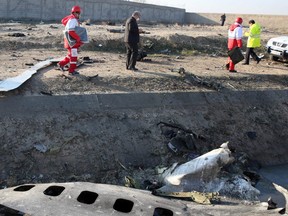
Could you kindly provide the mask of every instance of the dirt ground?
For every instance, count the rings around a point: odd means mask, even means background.
[[[193,25],[189,26],[169,25],[140,25],[144,30],[150,33],[141,35],[141,48],[147,53],[147,57],[137,63],[138,71],[134,72],[125,69],[125,50],[123,42],[123,26],[119,25],[113,26],[102,24],[86,25],[90,39],[90,43],[83,46],[79,53],[80,60],[84,57],[89,57],[94,63],[86,63],[78,68],[80,76],[62,76],[62,72],[54,65],[41,70],[17,89],[7,92],[0,92],[0,99],[15,96],[29,96],[52,95],[57,96],[125,93],[203,92],[247,91],[286,90],[288,85],[287,66],[286,62],[272,62],[266,54],[264,46],[269,38],[280,35],[279,29],[264,29],[262,35],[262,47],[255,51],[263,57],[259,65],[251,59],[250,65],[236,65],[237,73],[229,73],[224,66],[227,60],[226,50],[227,36],[227,26],[207,26]],[[1,162],[11,162],[8,167],[2,163],[0,166],[3,170],[0,177],[0,186],[6,187],[32,182],[39,183],[43,182],[88,181],[123,185],[123,176],[128,175],[127,166],[134,169],[134,175],[141,179],[145,179],[142,175],[152,175],[153,170],[147,168],[159,164],[167,165],[178,160],[183,160],[183,157],[175,157],[168,149],[157,146],[148,164],[138,164],[134,168],[132,164],[125,164],[115,159],[117,165],[111,166],[106,163],[114,156],[112,152],[126,147],[120,141],[141,142],[147,149],[153,145],[148,141],[163,142],[163,138],[158,137],[159,129],[148,127],[158,123],[160,118],[168,120],[171,115],[179,116],[179,122],[185,122],[185,111],[170,110],[164,115],[159,107],[158,113],[147,113],[148,109],[126,110],[126,115],[118,111],[88,114],[84,113],[78,114],[60,119],[53,113],[49,116],[42,116],[42,120],[32,119],[25,123],[21,118],[7,117],[2,117],[2,130],[0,134],[3,144],[0,151],[3,156]],[[63,27],[59,24],[51,23],[32,24],[26,23],[9,22],[0,24],[0,37],[2,41],[0,56],[0,81],[10,77],[15,77],[39,62],[48,59],[61,58],[67,54],[63,47],[62,36]],[[114,143],[116,147],[110,146],[101,150],[97,156],[101,158],[101,164],[94,165],[95,161],[83,161],[81,150],[84,154],[98,150],[90,143],[93,138],[99,139],[99,146],[109,143]],[[34,144],[32,138],[36,138],[51,149],[48,157],[31,152]],[[231,131],[216,127],[210,131],[213,135],[219,134],[217,142]],[[76,122],[81,119],[73,129],[76,135],[71,131],[66,131],[64,125]],[[87,131],[80,130],[82,123],[91,124]],[[274,130],[278,130],[286,121],[282,119]],[[237,117],[242,118],[245,113],[251,113],[250,107]],[[145,119],[143,125],[136,125],[139,118]],[[23,33],[25,37],[15,37],[14,33]],[[89,123],[89,118],[98,118],[97,122]],[[78,147],[78,142],[86,142],[85,147]],[[209,146],[197,153],[202,153],[214,146]],[[93,164],[94,171],[88,171],[90,167],[84,167]],[[46,163],[35,165],[38,160],[46,161]],[[134,149],[136,153],[140,158],[141,150]],[[81,152],[77,154],[73,154],[74,147]],[[94,133],[93,126],[102,130]],[[27,134],[33,134],[38,130],[36,134],[31,137],[27,138]],[[109,129],[107,123],[116,123]],[[57,165],[61,166],[57,171],[52,168]],[[267,116],[266,122],[272,119],[271,115]],[[263,129],[262,134],[266,134],[268,129]],[[228,123],[234,126],[233,119]],[[119,136],[126,136],[126,141],[123,137],[119,140]],[[57,155],[61,157],[57,163]],[[186,124],[187,129],[192,125]],[[214,136],[208,134],[209,139]],[[239,124],[238,129],[244,126]],[[42,124],[46,126],[38,128]],[[97,172],[103,176],[97,176]],[[241,138],[235,137],[236,141]]]
[[[86,64],[78,69],[82,76],[74,78],[68,82],[64,79],[59,79],[60,71],[51,69],[37,75],[33,79],[19,89],[21,94],[36,94],[40,91],[50,91],[54,94],[64,94],[102,92],[110,93],[117,92],[142,92],[165,91],[178,91],[209,90],[209,87],[192,84],[190,78],[194,75],[207,82],[215,82],[224,88],[238,90],[285,89],[287,85],[286,73],[287,65],[282,62],[273,62],[266,56],[264,47],[268,39],[279,34],[279,29],[275,32],[264,29],[262,35],[262,48],[255,51],[261,56],[265,55],[258,66],[252,59],[249,66],[240,64],[236,66],[237,74],[228,73],[223,66],[227,60],[226,54],[227,26],[181,26],[175,25],[167,26],[161,25],[153,26],[143,25],[142,29],[150,33],[142,35],[140,47],[149,55],[143,61],[136,63],[139,71],[133,72],[125,70],[125,50],[123,42],[123,26],[93,25],[86,25],[90,39],[90,43],[83,46],[80,52],[80,58],[87,56],[94,60],[94,64]],[[62,26],[58,24],[35,24],[1,23],[0,39],[5,42],[1,48],[2,51],[0,55],[2,61],[0,73],[0,79],[16,76],[29,68],[29,66],[50,58],[60,58],[65,56],[66,52],[62,47]],[[12,37],[13,33],[23,33],[25,37]],[[85,77],[91,77],[99,75],[92,79],[90,83],[86,82]],[[178,73],[180,68],[184,68],[185,73]],[[116,30],[122,33],[111,33],[110,30]]]

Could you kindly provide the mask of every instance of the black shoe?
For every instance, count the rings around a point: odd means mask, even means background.
[[[244,63],[241,65],[249,65],[249,63]]]
[[[230,64],[229,63],[225,64],[225,66],[226,70],[230,70],[229,69]]]
[[[229,70],[229,72],[234,73],[238,72],[235,70]]]
[[[139,70],[137,68],[133,67],[131,68],[128,69],[130,70],[135,71]]]
[[[257,64],[259,64],[259,62],[263,59],[259,58],[257,60]]]
[[[80,73],[76,71],[72,72],[69,72],[69,75],[79,75]]]
[[[65,72],[64,66],[60,66],[59,62],[57,65],[59,70],[63,72]]]

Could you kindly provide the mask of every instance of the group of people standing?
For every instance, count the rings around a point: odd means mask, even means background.
[[[67,49],[67,56],[63,60],[58,63],[60,70],[64,71],[65,65],[69,64],[69,68],[68,70],[70,75],[76,75],[80,73],[76,71],[77,65],[78,49],[83,43],[80,37],[78,33],[77,35],[76,29],[79,25],[79,20],[81,12],[80,6],[75,5],[71,10],[71,14],[67,16],[62,19],[62,23],[65,27],[64,47]],[[138,44],[140,40],[139,35],[140,33],[144,33],[143,29],[138,28],[138,22],[141,16],[140,11],[134,11],[131,17],[127,19],[125,26],[125,30],[124,41],[125,43],[127,56],[126,57],[126,69],[134,71],[139,70],[136,68],[136,64],[138,53]],[[244,33],[248,38],[245,62],[242,64],[249,65],[250,54],[257,63],[258,64],[261,60],[254,51],[254,48],[260,47],[260,41],[261,27],[253,20],[249,21],[250,28],[249,32]],[[242,26],[243,20],[241,17],[237,17],[234,23],[229,27],[228,34],[228,50],[232,50],[236,47],[242,48],[242,35],[243,37]],[[227,70],[230,72],[237,72],[235,69],[235,65],[231,58],[228,58],[228,62],[226,65]],[[221,25],[225,25],[224,24],[226,17],[224,13]],[[69,42],[69,37],[75,41],[72,46]]]
[[[260,25],[257,23],[252,19],[253,20],[249,20],[249,32],[245,32],[244,36],[248,37],[247,43],[247,47],[245,57],[245,61],[242,65],[249,65],[250,55],[257,63],[258,64],[261,60],[254,51],[254,48],[260,47],[261,45],[261,38],[260,40],[261,29]],[[237,17],[235,21],[232,25],[230,25],[228,32],[228,50],[232,50],[236,47],[242,48],[242,35],[243,37],[242,26],[243,20],[241,17]],[[226,69],[233,73],[237,72],[235,69],[235,65],[230,57],[228,58],[228,62],[226,65]]]
[[[77,66],[78,52],[79,47],[84,44],[83,43],[80,36],[76,30],[79,25],[79,20],[81,12],[81,7],[77,5],[72,7],[71,14],[65,17],[61,21],[65,27],[64,34],[64,46],[67,50],[67,54],[64,59],[58,62],[59,69],[64,72],[64,67],[69,63],[69,70],[68,68],[69,75],[76,75],[80,73],[76,70]],[[138,52],[139,34],[144,32],[142,29],[138,28],[138,22],[141,16],[140,11],[134,11],[131,17],[127,19],[125,27],[125,33],[124,40],[127,52],[126,63],[126,69],[134,71],[139,70],[135,67],[137,62]],[[69,39],[76,41],[71,45]]]

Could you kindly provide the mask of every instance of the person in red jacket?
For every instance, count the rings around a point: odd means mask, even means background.
[[[75,31],[75,27],[79,26],[79,20],[81,12],[81,7],[77,5],[71,8],[71,14],[65,17],[61,20],[62,24],[66,27],[65,28],[64,36],[66,32],[67,33],[68,33],[70,38],[74,39],[77,42],[73,45],[69,44],[68,40],[67,39],[67,34],[64,37],[64,48],[66,48],[68,52],[67,51],[67,56],[61,61],[58,64],[59,68],[60,66],[61,71],[64,71],[64,66],[69,63],[70,63],[69,70],[69,74],[72,75],[76,75],[80,73],[74,70],[77,68],[78,49],[83,43],[81,42],[80,37]]]
[[[228,32],[228,50],[232,50],[233,48],[238,46],[240,49],[242,46],[242,35],[243,37],[242,28],[242,24],[243,20],[241,17],[237,17],[239,18],[236,18],[235,23],[230,26]],[[227,70],[229,70],[229,72],[238,72],[235,70],[235,66],[232,61],[230,57],[228,59],[228,63],[226,66]]]

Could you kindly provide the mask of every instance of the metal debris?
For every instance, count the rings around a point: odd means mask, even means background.
[[[52,91],[47,92],[43,91],[40,91],[40,93],[44,95],[53,96],[53,95]]]
[[[125,178],[125,186],[128,187],[133,188],[140,189],[140,187],[139,183],[135,181],[132,177],[128,176],[123,177]]]
[[[269,197],[267,202],[268,204],[267,210],[276,209],[277,207],[277,203],[274,202],[271,197]]]
[[[122,29],[107,29],[107,31],[109,31],[111,33],[122,33],[126,30],[124,29],[120,28]]]
[[[42,153],[46,153],[48,150],[48,149],[45,145],[41,144],[35,144],[34,147],[35,149]]]
[[[179,124],[175,123],[169,123],[161,121],[158,124],[157,122],[157,126],[161,125],[165,125],[163,126],[174,128],[184,132],[188,134],[192,134],[194,137],[195,138],[205,140],[205,137],[196,133],[189,129],[187,129],[183,126]]]
[[[67,74],[63,73],[61,73],[63,74],[59,75],[65,79],[72,80],[73,78]]]
[[[87,76],[87,81],[92,81],[93,79],[98,77],[98,74],[97,74],[93,76]]]
[[[9,33],[8,36],[15,37],[24,37],[27,36],[23,33]]]
[[[161,50],[160,53],[163,54],[168,54],[168,56],[171,52],[171,50],[167,49],[163,49],[165,50]]]
[[[218,83],[217,83],[214,81],[207,81],[191,73],[185,73],[185,78],[189,83],[193,84],[194,83],[198,83],[196,84],[202,85],[209,88],[219,91],[224,88],[222,84]]]
[[[148,40],[147,40],[143,43],[143,47],[148,49],[152,49],[154,45],[154,43],[152,41]]]
[[[34,64],[32,63],[25,63],[26,66],[34,66]]]
[[[228,147],[223,144],[219,148],[211,151],[195,159],[183,164],[179,165],[175,163],[161,175],[166,186],[172,185],[174,186],[178,186],[183,190],[181,183],[185,176],[193,176],[197,177],[192,180],[208,182],[217,176],[221,169],[224,165],[229,164],[235,160],[231,155],[231,153]],[[191,185],[193,185],[192,183],[191,181]]]
[[[9,91],[17,88],[26,81],[31,78],[32,75],[36,73],[39,69],[44,68],[50,65],[51,65],[53,60],[50,59],[50,60],[43,61],[38,63],[30,68],[30,69],[25,71],[21,74],[15,77],[9,78],[5,79],[7,80],[0,81],[0,92],[3,91]]]
[[[143,61],[146,56],[147,58],[147,53],[143,50],[139,50],[138,52],[137,61]]]
[[[209,205],[213,203],[215,201],[219,202],[220,201],[220,197],[218,192],[208,193],[203,193],[195,191],[189,192],[168,192],[170,193],[161,192],[157,193],[157,191],[153,194],[155,195],[171,197],[180,198],[188,198],[195,202],[200,204]]]
[[[116,161],[124,170],[128,170],[117,158]]]
[[[83,59],[81,60],[85,63],[94,63],[94,60],[89,57],[90,56],[86,56],[82,58],[79,59]]]
[[[183,164],[175,163],[163,171],[165,172],[159,174],[160,182],[165,185],[155,191],[155,195],[172,194],[182,192],[187,192],[196,191],[202,193],[207,192],[212,193],[217,192],[221,194],[221,195],[238,198],[246,200],[257,201],[260,191],[253,187],[250,182],[243,178],[243,175],[229,174],[223,171],[223,167],[226,167],[236,159],[232,155],[232,153],[228,147],[228,142],[221,144],[220,148],[216,149],[197,157]],[[196,194],[193,199],[199,202],[208,203],[206,198],[198,194]]]
[[[56,26],[50,25],[49,28],[54,29],[58,29],[58,27]]]
[[[184,74],[185,73],[185,69],[182,67],[176,69],[174,68],[169,70],[172,72],[178,72],[180,74]]]

